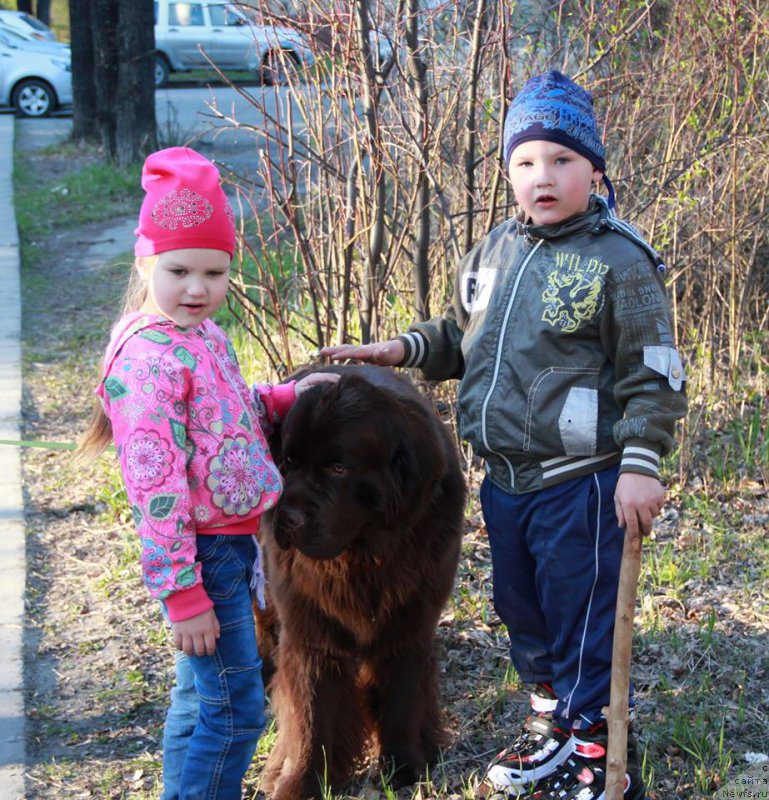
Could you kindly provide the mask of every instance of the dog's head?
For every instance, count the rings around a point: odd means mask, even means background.
[[[349,548],[358,549],[368,554],[383,554],[396,546],[399,530],[426,485],[443,473],[445,456],[436,438],[429,416],[431,412],[419,399],[409,400],[352,372],[344,374],[338,383],[317,385],[299,397],[282,425],[280,465],[285,477],[285,487],[275,516],[274,532],[277,543],[284,549],[294,547],[308,557],[321,560],[335,558]]]

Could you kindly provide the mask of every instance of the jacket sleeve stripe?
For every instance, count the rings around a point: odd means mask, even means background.
[[[659,465],[660,461],[660,455],[656,451],[646,448],[631,445],[625,447],[623,451],[623,461],[629,456],[634,457],[638,457],[645,460],[652,461],[655,465]]]
[[[410,332],[397,337],[403,342],[406,353],[405,358],[401,366],[409,368],[418,368],[422,366],[426,360],[427,356],[427,340],[420,332]]]
[[[540,463],[543,468],[543,481],[552,481],[555,477],[572,472],[582,471],[589,466],[595,467],[603,462],[617,461],[618,452],[612,452],[591,457],[568,457],[568,463],[564,463],[559,466],[554,466],[546,469],[544,465],[556,459]]]
[[[623,457],[621,464],[621,470],[635,472],[642,471],[657,476],[659,473],[659,469],[658,465],[650,461],[637,458],[631,458]]]

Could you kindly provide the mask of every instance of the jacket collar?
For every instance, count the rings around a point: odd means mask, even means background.
[[[110,341],[105,353],[103,364],[103,373],[108,375],[114,361],[122,348],[129,339],[149,327],[159,327],[181,331],[186,330],[195,330],[204,335],[208,325],[208,320],[204,320],[201,324],[190,329],[182,329],[171,320],[165,317],[144,312],[134,312],[126,315],[119,320],[112,329]]]
[[[530,239],[556,239],[565,236],[588,231],[598,232],[604,225],[604,221],[609,217],[610,213],[606,200],[602,196],[591,194],[587,210],[574,215],[559,223],[551,225],[538,225],[524,220],[522,212],[516,219],[518,234]]]

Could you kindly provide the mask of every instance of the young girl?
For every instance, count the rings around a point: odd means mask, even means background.
[[[171,626],[177,654],[177,678],[164,734],[164,798],[241,798],[241,779],[249,766],[263,725],[264,694],[251,605],[251,590],[263,584],[256,538],[261,514],[275,505],[283,485],[269,452],[263,428],[279,421],[299,394],[318,381],[337,380],[338,376],[313,374],[296,383],[248,388],[239,370],[232,345],[222,330],[209,319],[225,300],[235,240],[233,212],[220,186],[218,170],[206,159],[188,148],[170,148],[148,156],[141,181],[146,193],[137,227],[136,262],[122,317],[115,326],[104,359],[104,376],[97,392],[103,402],[80,448],[93,456],[114,441],[141,544],[143,577],[152,595],[160,600]]]

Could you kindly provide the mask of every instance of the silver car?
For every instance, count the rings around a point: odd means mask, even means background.
[[[68,54],[47,53],[15,46],[9,46],[0,42],[0,106],[12,106],[19,115],[30,117],[42,117],[61,107],[72,103],[71,63]]]
[[[67,59],[71,57],[71,51],[69,45],[56,41],[36,39],[19,31],[0,25],[0,43],[12,48],[17,48],[33,52],[38,52],[61,56]]]
[[[52,30],[46,25],[35,17],[25,12],[10,10],[0,9],[0,29],[7,28],[18,31],[24,35],[28,35],[35,39],[42,41],[55,41],[56,37]]]
[[[185,3],[174,0],[155,0],[156,86],[162,86],[167,83],[170,73],[210,67],[210,61],[223,70],[245,70],[258,72],[264,83],[280,83],[286,78],[286,70],[312,63],[313,55],[301,33],[285,27],[257,25],[236,5],[214,0],[191,0]]]

